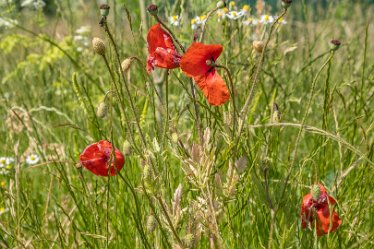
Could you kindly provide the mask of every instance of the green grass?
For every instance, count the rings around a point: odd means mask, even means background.
[[[189,80],[179,69],[167,71],[159,68],[150,76],[144,69],[147,53],[146,35],[148,27],[156,22],[139,8],[139,3],[134,1],[118,1],[112,5],[108,23],[119,49],[120,60],[136,55],[143,64],[134,61],[126,77],[126,84],[117,72],[119,67],[113,46],[99,23],[100,15],[96,4],[56,1],[56,16],[45,16],[42,12],[28,11],[17,12],[11,5],[3,9],[4,16],[18,20],[19,26],[0,30],[1,67],[0,104],[0,156],[16,158],[12,169],[0,177],[0,248],[171,248],[219,248],[373,248],[374,208],[373,202],[374,132],[374,83],[373,6],[336,0],[325,9],[314,8],[305,1],[295,1],[286,14],[287,24],[279,26],[269,38],[270,24],[265,32],[240,25],[235,21],[217,22],[216,15],[207,22],[206,44],[222,44],[224,50],[217,63],[227,67],[231,73],[235,90],[228,103],[219,107],[210,106],[200,90],[196,87],[197,101],[204,139],[201,143]],[[336,209],[343,223],[335,232],[318,238],[311,229],[302,230],[300,216],[302,197],[308,193],[312,184],[322,182],[337,201]],[[97,177],[79,164],[79,156],[87,145],[103,139],[111,140],[125,155],[125,165],[119,176]],[[183,25],[171,29],[186,48],[192,43],[193,33],[190,27],[190,19],[197,15],[206,14],[215,7],[215,1],[180,1],[173,5],[159,0],[160,17],[167,22],[165,16],[182,13]],[[92,32],[86,36],[89,41],[96,36],[105,40],[109,65],[114,77],[113,81],[102,57],[94,54],[90,46],[86,47],[74,40],[75,30],[83,25],[92,25]],[[96,117],[96,108],[115,85],[119,95],[108,94],[108,98],[112,103],[109,115],[103,119]],[[261,55],[252,51],[253,34],[269,43],[261,66]],[[33,152],[41,158],[37,165],[30,166],[24,161]],[[339,39],[343,43],[337,51],[330,52],[330,39]],[[182,185],[180,204],[172,208],[175,190]],[[240,117],[234,113],[232,98],[240,112],[247,99],[249,104]],[[273,102],[278,104],[282,119],[274,120]],[[224,69],[217,69],[228,85],[230,81]],[[283,10],[280,5],[273,12],[279,15]],[[237,121],[244,121],[233,124],[233,114]]]

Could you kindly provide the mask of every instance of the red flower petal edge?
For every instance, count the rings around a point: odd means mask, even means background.
[[[111,142],[104,140],[92,144],[86,147],[80,156],[80,163],[86,168],[96,175],[101,176],[108,176],[109,173],[112,177],[117,173],[123,168],[125,160],[123,155],[116,147],[114,152],[115,157],[111,158],[113,148]]]
[[[182,58],[180,63],[182,71],[189,77],[193,77],[196,83],[203,92],[209,103],[210,104],[216,106],[226,103],[230,97],[229,91],[223,79],[217,72],[214,67],[207,65],[207,61],[215,62],[221,53],[224,48],[220,45],[216,44],[206,45],[198,42],[194,42],[188,49]]]
[[[181,57],[178,53],[174,44],[171,36],[161,28],[161,26],[158,22],[158,24],[152,26],[149,30],[147,36],[148,52],[149,54],[147,58],[147,71],[150,72],[156,67],[171,69],[178,68],[180,61]]]
[[[333,197],[329,196],[325,188],[320,183],[319,185],[320,193],[318,199],[313,199],[312,192],[304,196],[301,208],[301,216],[302,228],[305,229],[309,224],[312,229],[316,226],[317,235],[320,236],[327,234],[336,230],[340,226],[342,222],[338,215],[336,211],[333,210],[333,205],[336,204],[336,200]]]

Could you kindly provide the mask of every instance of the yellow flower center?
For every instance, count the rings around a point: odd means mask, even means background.
[[[2,181],[0,184],[0,185],[3,189],[6,185],[5,181]]]
[[[0,209],[0,213],[3,213],[5,210],[2,206]]]
[[[250,6],[248,5],[244,5],[242,9],[243,11],[248,12],[250,10]]]
[[[235,2],[233,1],[232,0],[229,4],[230,8],[231,7],[235,6]]]
[[[228,13],[229,11],[229,10],[226,6],[223,10],[224,13]]]
[[[236,17],[237,16],[237,12],[235,11],[232,12],[233,17]]]
[[[192,25],[196,23],[196,20],[194,19],[192,19],[191,22]]]
[[[201,17],[200,15],[200,20],[202,21],[206,19],[207,16],[206,15],[202,15]]]
[[[270,18],[269,15],[265,15],[264,18],[265,21],[269,21]]]
[[[178,16],[172,16],[172,18],[175,22],[178,18]]]
[[[1,159],[0,162],[1,164],[5,164],[6,163],[6,159]]]

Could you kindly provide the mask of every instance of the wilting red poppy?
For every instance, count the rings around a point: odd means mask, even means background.
[[[149,29],[147,37],[148,50],[149,54],[147,58],[147,71],[150,72],[156,67],[171,69],[179,67],[181,57],[178,53],[174,44],[171,36],[166,32],[162,29],[160,23],[154,25]]]
[[[80,161],[82,165],[96,175],[103,176],[108,176],[109,173],[112,177],[113,176],[122,169],[125,160],[123,155],[116,147],[114,153],[115,157],[111,158],[113,148],[111,142],[104,140],[92,144],[85,148],[84,152],[80,156]]]
[[[336,230],[340,226],[342,222],[339,217],[337,213],[333,210],[332,205],[336,204],[336,201],[333,197],[329,196],[325,188],[320,184],[313,186],[311,193],[308,194],[303,197],[303,201],[301,209],[302,228],[304,229],[310,224],[312,228],[316,227],[318,237],[324,235],[322,234],[327,234]]]
[[[221,53],[224,48],[220,45],[213,44],[211,45],[207,45],[200,43],[194,42],[188,49],[182,58],[180,63],[182,71],[189,77],[193,77],[196,83],[203,92],[207,99],[210,104],[217,106],[225,103],[230,97],[228,89],[224,81],[221,77],[217,72],[214,66],[215,62]]]

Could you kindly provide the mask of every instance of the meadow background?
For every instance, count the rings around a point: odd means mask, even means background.
[[[374,6],[373,1],[316,1],[294,0],[284,18],[288,22],[278,26],[271,36],[243,124],[243,131],[238,135],[238,124],[233,121],[234,110],[231,102],[219,107],[210,107],[198,87],[196,90],[204,142],[200,138],[188,79],[179,69],[171,70],[168,76],[162,68],[149,75],[144,69],[147,53],[146,35],[148,28],[156,22],[145,10],[150,1],[117,0],[107,2],[111,7],[108,23],[118,47],[121,60],[135,55],[142,63],[134,62],[126,76],[126,84],[118,77],[116,55],[105,32],[100,26],[99,1],[45,1],[44,7],[22,6],[22,1],[2,0],[0,22],[0,156],[15,159],[0,169],[0,248],[374,248],[374,180],[374,113]],[[268,40],[271,25],[245,26],[241,20],[219,20],[216,14],[208,22],[205,43],[220,44],[225,48],[218,61],[230,70],[235,88],[233,96],[239,111],[243,107],[252,85],[262,55],[253,51],[253,40]],[[300,211],[302,197],[310,191],[310,186],[318,182],[323,183],[338,203],[335,208],[343,222],[336,232],[318,238],[311,229],[301,230]],[[120,176],[98,177],[79,165],[79,156],[87,145],[103,139],[111,140],[125,155],[125,165]],[[169,16],[178,15],[182,17],[180,25],[171,29],[186,48],[193,42],[192,18],[206,14],[216,6],[216,1],[198,0],[177,0],[173,1],[154,1],[159,7],[160,16],[166,23]],[[258,17],[262,14],[279,15],[283,10],[279,1],[252,1],[235,1],[238,8],[250,3],[252,16]],[[98,118],[95,110],[113,84],[117,84],[123,93],[120,100],[111,96],[112,110],[106,118]],[[114,73],[114,83],[101,56],[94,54],[91,45],[92,37],[101,37],[106,43],[109,65]],[[334,53],[330,52],[332,39],[339,39],[342,44]],[[218,70],[228,85],[228,77],[223,69]],[[131,95],[125,94],[127,84]]]

